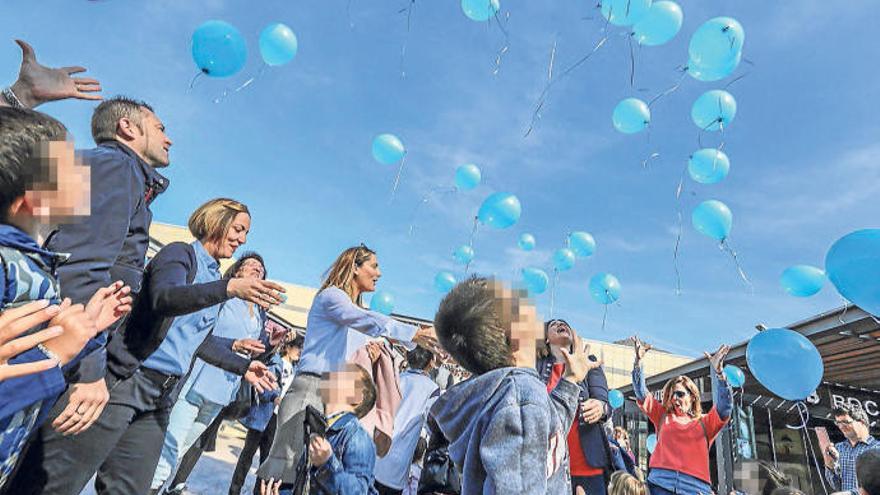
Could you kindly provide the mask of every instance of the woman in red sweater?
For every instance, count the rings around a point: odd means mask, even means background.
[[[652,346],[643,343],[636,337],[631,337],[635,354],[633,374],[633,386],[639,407],[654,425],[657,437],[657,444],[649,462],[648,484],[652,495],[680,494],[692,495],[713,493],[709,468],[709,447],[729,420],[732,407],[732,394],[723,374],[724,358],[730,350],[729,346],[723,345],[712,355],[705,353],[710,363],[713,387],[717,394],[714,398],[714,405],[708,413],[703,415],[698,387],[688,376],[679,376],[667,382],[662,389],[662,402],[657,400],[648,392],[640,362]]]

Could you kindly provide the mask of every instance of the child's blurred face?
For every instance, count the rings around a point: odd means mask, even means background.
[[[75,153],[73,141],[53,141],[41,144],[36,157],[39,162],[39,167],[48,171],[46,176],[47,182],[37,182],[25,194],[33,208],[33,216],[43,223],[64,223],[90,215],[90,170]]]
[[[320,388],[321,397],[324,404],[346,404],[354,406],[360,403],[363,398],[363,388],[360,384],[360,372],[352,364],[342,370],[323,374],[324,378],[321,383]]]
[[[510,288],[499,282],[495,282],[494,290],[496,299],[500,302],[500,309],[503,321],[509,318],[511,350],[515,367],[533,367],[536,360],[538,346],[543,342],[543,324],[539,321],[536,308],[529,300]]]

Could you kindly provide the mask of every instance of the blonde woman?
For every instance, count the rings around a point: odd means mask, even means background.
[[[272,388],[274,384],[265,364],[240,357],[232,351],[233,340],[210,336],[222,303],[236,297],[267,307],[280,302],[281,286],[258,278],[220,279],[219,260],[232,257],[240,245],[245,244],[250,226],[250,215],[246,206],[235,200],[222,198],[209,201],[198,208],[189,219],[189,230],[197,240],[189,244],[177,242],[165,246],[147,266],[141,291],[125,327],[112,335],[107,345],[109,402],[93,426],[77,435],[60,438],[61,448],[52,451],[64,457],[65,473],[57,473],[32,493],[78,495],[97,470],[96,491],[104,495],[146,494],[160,455],[171,409],[197,355],[209,363],[240,375],[259,389]]]
[[[608,487],[608,495],[649,495],[646,485],[635,477],[630,474],[623,471],[617,471],[612,474],[610,480]]]
[[[729,346],[723,345],[712,355],[705,353],[710,363],[714,390],[718,392],[713,406],[708,413],[703,415],[699,391],[695,383],[687,376],[679,376],[670,380],[664,385],[661,396],[663,401],[658,401],[648,392],[641,366],[642,359],[652,347],[634,336],[630,339],[634,347],[635,359],[632,377],[634,390],[639,407],[648,417],[655,427],[657,444],[649,462],[648,486],[652,495],[682,494],[689,495],[712,493],[709,465],[709,449],[711,444],[728,421],[732,410],[732,395],[723,373],[724,359],[729,351]]]
[[[381,274],[376,253],[365,246],[361,245],[344,250],[325,274],[325,278],[308,314],[304,345],[294,379],[279,408],[275,439],[268,458],[260,467],[257,474],[261,480],[282,479],[285,486],[296,481],[298,464],[306,444],[303,433],[303,422],[307,405],[323,411],[319,387],[322,375],[341,369],[351,355],[372,337],[385,337],[402,343],[410,350],[415,348],[415,343],[421,343],[428,347],[436,347],[435,335],[432,327],[421,328],[399,322],[385,315],[362,308],[362,294],[374,291]]]

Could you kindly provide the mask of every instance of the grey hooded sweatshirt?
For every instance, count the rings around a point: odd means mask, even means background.
[[[566,495],[571,494],[567,446],[567,435],[577,409],[579,386],[562,379],[550,395],[546,390],[546,386],[534,369],[506,367],[494,370],[462,382],[448,389],[432,407],[432,413],[449,444],[449,453],[452,460],[462,471],[462,495],[483,494],[551,494]]]

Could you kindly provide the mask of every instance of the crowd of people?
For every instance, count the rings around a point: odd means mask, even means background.
[[[211,449],[223,421],[238,420],[248,432],[229,484],[229,494],[240,494],[257,449],[260,453],[254,494],[582,494],[647,495],[713,493],[708,450],[731,417],[734,401],[722,370],[729,346],[708,354],[715,394],[711,410],[703,412],[698,387],[684,375],[667,382],[658,398],[648,392],[641,363],[651,346],[633,336],[633,386],[637,403],[657,433],[657,444],[644,475],[623,427],[613,427],[604,368],[565,319],[542,321],[524,293],[492,278],[474,276],[458,284],[442,299],[432,325],[415,326],[364,308],[361,298],[374,290],[382,274],[376,253],[362,244],[343,251],[330,266],[309,311],[303,337],[268,319],[267,311],[285,300],[284,287],[268,280],[265,260],[255,252],[242,253],[223,275],[219,266],[245,244],[253,220],[246,205],[230,197],[213,199],[196,208],[187,223],[194,242],[167,244],[146,264],[152,202],[170,186],[159,170],[169,165],[171,141],[156,111],[144,101],[121,97],[104,100],[94,110],[91,128],[96,147],[78,154],[64,124],[31,108],[48,101],[66,98],[99,99],[100,83],[76,76],[83,68],[52,69],[39,65],[29,44],[19,42],[24,54],[19,79],[0,96],[0,298],[0,494],[79,494],[93,477],[97,494],[181,494],[200,455]],[[826,450],[827,478],[838,489],[880,495],[880,453],[862,410],[838,410],[835,419],[848,440]]]

